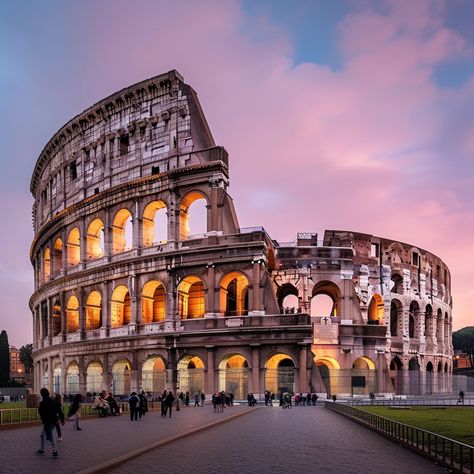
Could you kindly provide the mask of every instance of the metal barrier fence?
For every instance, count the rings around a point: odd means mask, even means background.
[[[340,413],[386,436],[422,453],[426,456],[457,472],[464,473],[474,474],[474,447],[431,432],[402,423],[359,409],[349,406],[331,402],[325,402],[325,407],[332,410]]]
[[[393,398],[395,399],[377,399],[373,400],[361,399],[351,399],[343,400],[347,405],[354,406],[460,406],[458,407],[467,406],[474,406],[474,398],[465,398],[463,402],[459,402],[456,398],[415,398],[399,399]]]
[[[11,408],[7,409],[0,409],[0,426],[14,424],[31,422],[40,420],[39,414],[37,408]],[[93,408],[92,404],[83,404],[81,407],[81,415],[84,416],[97,415],[98,411]],[[121,413],[127,413],[129,410],[129,404],[120,402],[118,403]],[[148,406],[149,410],[157,410],[160,406],[160,402],[148,402]],[[69,408],[69,404],[64,404],[62,408],[66,417]]]

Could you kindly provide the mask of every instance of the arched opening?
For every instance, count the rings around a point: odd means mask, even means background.
[[[142,369],[142,390],[156,394],[161,394],[165,388],[165,364],[162,358],[155,356],[156,357],[151,357],[144,362]]]
[[[292,359],[286,354],[279,353],[274,355],[268,359],[265,365],[265,389],[272,393],[273,393],[277,398],[280,392],[288,392],[291,394],[295,394],[295,365]]]
[[[61,364],[59,363],[54,366],[53,373],[53,390],[55,394],[60,394],[61,392]]]
[[[181,319],[190,319],[203,317],[205,313],[205,294],[204,283],[199,277],[191,275],[184,278],[178,285],[178,311]]]
[[[72,362],[67,366],[66,379],[66,394],[75,394],[80,393],[79,386],[79,367],[77,362]]]
[[[80,233],[79,229],[75,226],[70,232],[68,236],[67,243],[67,258],[68,266],[74,266],[80,264]]]
[[[444,344],[446,349],[449,348],[450,344],[450,340],[452,339],[450,328],[449,317],[447,312],[445,313],[444,322]]]
[[[371,299],[369,304],[368,311],[368,323],[371,324],[377,324],[375,325],[383,324],[384,318],[384,302],[382,297],[378,294],[374,294]]]
[[[399,322],[399,314],[401,310],[401,303],[397,300],[392,300],[391,304],[390,315],[390,328],[391,336],[395,337],[399,336],[398,330]]]
[[[241,354],[235,354],[233,355],[229,355],[222,359],[219,365],[219,391],[224,391],[227,393],[233,393],[236,400],[245,400],[248,392],[248,378],[249,368],[247,360]]]
[[[441,309],[438,309],[436,317],[436,336],[437,342],[440,346],[441,345],[444,338],[443,335],[443,315]]]
[[[403,279],[401,275],[395,273],[391,275],[390,291],[393,293],[399,294],[403,294]]]
[[[425,309],[425,319],[424,330],[425,336],[431,336],[432,334],[433,315],[433,311],[432,306],[428,304]]]
[[[245,275],[239,272],[232,272],[225,275],[222,279],[220,285],[220,310],[225,316],[248,315],[248,289],[249,281]]]
[[[203,193],[195,191],[187,194],[182,200],[180,204],[180,214],[179,237],[180,240],[186,240],[196,235],[201,235],[207,232],[208,228],[207,217],[207,200]]]
[[[408,371],[409,381],[409,394],[414,395],[421,395],[420,366],[417,359],[414,357],[409,360],[408,369],[410,370]]]
[[[183,357],[178,364],[178,379],[180,391],[184,392],[188,392],[191,394],[195,394],[200,392],[204,393],[204,383],[205,367],[203,361],[197,356],[188,355]]]
[[[86,302],[86,330],[90,330],[99,329],[101,326],[101,313],[102,299],[101,294],[97,291],[92,291],[89,295]]]
[[[104,256],[105,252],[105,244],[104,229],[104,225],[101,219],[94,219],[90,224],[88,228],[86,236],[87,244],[87,259],[96,259]]]
[[[116,214],[114,218],[112,232],[112,242],[113,254],[118,254],[132,249],[133,243],[133,221],[131,212],[127,209],[120,209]]]
[[[53,270],[54,274],[57,274],[62,268],[63,263],[62,260],[63,245],[62,241],[59,237],[54,243],[53,248]]]
[[[327,395],[339,394],[339,374],[340,366],[337,360],[331,357],[326,356],[322,356],[315,359],[315,364],[318,370],[326,391]]]
[[[351,391],[352,395],[367,395],[372,392],[372,393],[376,393],[375,374],[375,364],[370,358],[363,356],[354,360],[351,373]]]
[[[393,387],[395,394],[403,394],[404,390],[403,386],[404,382],[403,377],[403,364],[397,355],[390,363],[389,369],[390,371],[390,377]]]
[[[50,247],[46,248],[44,252],[43,263],[43,271],[44,281],[45,283],[49,281],[50,280],[51,270],[51,253],[49,248]]]
[[[131,307],[130,294],[127,287],[123,285],[118,285],[114,290],[111,297],[111,327],[114,328],[121,327],[129,324],[131,320]]]
[[[311,303],[311,316],[330,316],[335,317],[340,315],[339,300],[340,302],[340,292],[338,287],[333,282],[323,281],[316,284],[313,289]]]
[[[42,387],[49,388],[49,369],[48,364],[44,364],[43,368],[42,381]]]
[[[102,391],[103,373],[103,368],[101,363],[97,361],[91,363],[87,366],[86,373],[86,391],[90,393],[98,393]]]
[[[281,314],[295,313],[298,312],[299,308],[298,290],[293,284],[286,283],[277,289],[277,298]]]
[[[144,247],[167,243],[167,228],[168,224],[167,215],[167,207],[163,201],[153,201],[146,206],[143,215],[142,227],[143,243]]]
[[[416,301],[412,301],[409,308],[409,337],[412,338],[419,337],[418,331],[417,329],[417,325],[419,314],[420,309],[418,304]]]
[[[141,301],[142,299],[142,315],[141,320],[142,324],[147,324],[155,322],[164,321],[166,312],[166,296],[165,289],[162,283],[158,281],[152,280],[146,283],[143,287]]]
[[[71,295],[67,302],[66,311],[67,333],[71,333],[76,332],[79,328],[79,302],[76,296]]]
[[[449,372],[449,367],[447,362],[446,361],[444,368],[444,372],[447,373]]]
[[[52,310],[52,335],[53,337],[58,335],[61,331],[61,308],[59,300],[57,300],[53,303]]]
[[[115,395],[122,396],[129,395],[131,390],[130,380],[131,376],[131,365],[129,361],[125,359],[121,359],[114,363],[112,367],[112,391]]]

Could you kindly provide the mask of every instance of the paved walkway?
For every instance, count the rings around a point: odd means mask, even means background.
[[[290,410],[263,407],[248,413],[248,407],[227,408],[224,414],[214,414],[210,405],[203,408],[184,408],[170,419],[162,419],[158,413],[149,413],[141,421],[131,422],[127,416],[82,420],[83,431],[75,432],[69,422],[64,428],[63,442],[59,444],[59,459],[53,459],[49,453],[41,456],[34,453],[39,447],[40,426],[0,431],[0,473],[48,473],[80,472],[123,454],[236,414],[245,414],[226,423],[185,437],[144,454],[110,471],[115,473],[152,472],[171,474],[184,472],[215,473],[288,473],[301,472],[342,473],[346,474],[367,472],[389,474],[414,472],[418,474],[447,472],[433,463],[337,414],[321,407],[296,407]]]

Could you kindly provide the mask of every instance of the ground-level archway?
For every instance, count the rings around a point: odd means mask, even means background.
[[[129,361],[125,359],[121,359],[114,363],[112,370],[112,392],[116,395],[122,396],[130,394],[131,386],[131,365]]]
[[[227,355],[222,359],[219,365],[219,391],[223,390],[227,393],[233,393],[235,399],[239,400],[246,399],[248,391],[248,386],[249,366],[247,360],[240,354]]]
[[[145,392],[149,392],[157,394],[161,394],[165,388],[165,365],[164,361],[161,357],[155,356],[147,359],[144,363],[142,369],[142,388]]]
[[[87,366],[86,373],[86,391],[92,394],[94,393],[98,393],[102,391],[103,373],[103,368],[101,363],[97,361],[91,363]]]
[[[79,367],[77,362],[72,362],[67,366],[66,379],[66,394],[75,394],[80,393],[79,386]]]
[[[295,366],[294,361],[286,354],[280,353],[274,355],[268,359],[265,365],[265,389],[277,396],[281,392],[288,392],[291,394],[295,394]]]
[[[192,395],[200,392],[204,393],[205,368],[202,359],[196,356],[189,355],[183,357],[178,364],[178,379],[179,391],[186,393],[187,391]]]
[[[320,356],[315,359],[315,363],[316,367],[319,371],[322,380],[327,394],[330,395],[339,393],[339,386],[340,366],[337,360],[331,357],[325,356]]]

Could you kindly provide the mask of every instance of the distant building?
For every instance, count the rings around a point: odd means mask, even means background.
[[[24,381],[25,377],[25,369],[24,365],[20,362],[20,352],[15,346],[10,346],[9,350],[10,354],[10,380]]]

